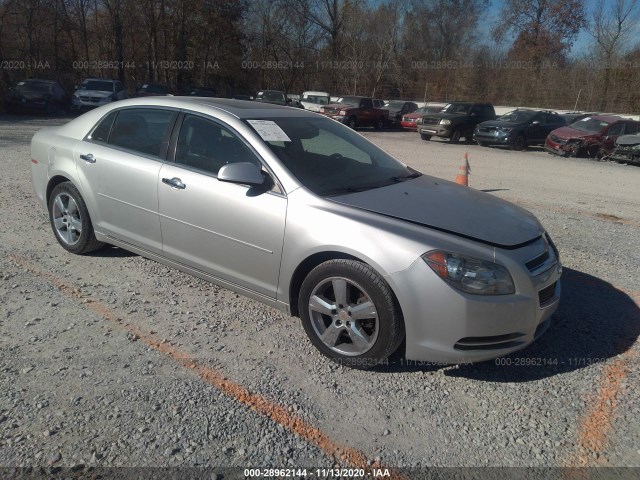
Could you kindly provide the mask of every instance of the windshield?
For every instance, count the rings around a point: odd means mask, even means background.
[[[302,101],[309,103],[324,105],[325,105],[329,104],[330,98],[329,100],[329,96],[307,95],[305,95]]]
[[[141,90],[148,93],[158,93],[165,94],[169,91],[166,85],[158,84],[146,84],[142,86]]]
[[[112,92],[114,89],[114,83],[107,81],[92,80],[88,80],[81,83],[80,90],[86,90],[101,91]]]
[[[259,92],[257,98],[266,101],[272,101],[285,102],[285,98],[283,93],[281,92],[274,92],[269,91],[265,92]]]
[[[318,195],[327,196],[338,195],[378,188],[421,175],[405,166],[350,129],[330,119],[322,118],[273,118],[275,119],[251,120],[245,121],[251,126],[261,124],[255,129],[268,146],[298,180],[306,187]]]
[[[441,111],[441,108],[437,107],[419,107],[414,113],[418,114],[437,113]]]
[[[515,110],[499,117],[497,120],[506,122],[521,123],[525,123],[535,116],[536,112],[520,110]]]
[[[596,133],[602,130],[610,124],[610,122],[589,117],[587,117],[572,124],[571,127],[578,130],[585,132],[592,133]]]
[[[461,113],[468,114],[472,105],[471,104],[457,103],[451,103],[442,109],[443,114],[444,113]]]
[[[390,101],[385,107],[391,110],[400,110],[403,108],[404,104],[404,102],[394,101]]]
[[[360,102],[360,97],[342,97],[338,99],[337,103],[358,106]]]
[[[21,92],[28,92],[47,93],[51,93],[53,87],[49,84],[38,82],[20,82],[15,88],[16,91]]]

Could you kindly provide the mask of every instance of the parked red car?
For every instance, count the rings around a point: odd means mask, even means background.
[[[594,115],[580,120],[570,125],[554,130],[546,137],[545,148],[548,152],[556,155],[577,157],[582,156],[594,157],[598,159],[611,154],[615,147],[615,142],[619,135],[638,133],[640,122],[634,121],[617,116],[601,115]]]
[[[416,124],[417,120],[427,114],[434,113],[439,113],[442,109],[442,107],[432,106],[427,106],[419,108],[412,113],[404,114],[400,122],[401,127],[405,129],[413,130],[417,130]]]

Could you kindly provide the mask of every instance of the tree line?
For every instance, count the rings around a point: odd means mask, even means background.
[[[471,99],[503,104],[601,111],[640,112],[640,87],[639,0],[597,0],[587,8],[582,0],[469,0],[0,0],[0,92],[26,77],[56,79],[68,90],[87,77],[119,78],[132,91],[146,82],[169,83],[177,94],[196,86],[215,87],[220,96],[255,93],[258,89],[276,89],[291,93],[313,90],[378,97],[433,101]]]

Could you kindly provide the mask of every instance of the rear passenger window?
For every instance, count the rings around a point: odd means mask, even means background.
[[[624,125],[623,123],[619,123],[610,127],[607,132],[606,135],[611,136],[617,136],[622,135],[624,129]]]
[[[90,134],[87,139],[95,141],[102,142],[106,143],[114,120],[116,116],[117,112],[112,112],[102,119]]]
[[[183,121],[177,144],[175,162],[181,164],[202,170],[217,175],[218,171],[223,165],[231,163],[248,162],[261,166],[260,162],[249,148],[232,132],[221,125],[194,115],[187,115]]]
[[[134,108],[119,111],[112,128],[108,143],[115,146],[131,150],[155,157],[160,157],[164,155],[176,114],[168,110],[145,108]]]
[[[625,127],[625,134],[637,134],[639,130],[639,128],[638,124],[631,123],[627,123]]]

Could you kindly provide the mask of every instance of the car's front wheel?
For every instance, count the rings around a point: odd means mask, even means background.
[[[49,198],[49,216],[51,225],[57,240],[63,248],[72,253],[83,254],[102,248],[103,243],[96,239],[91,220],[85,202],[76,187],[70,182],[63,182],[54,187]]]
[[[522,134],[518,134],[510,143],[509,146],[511,150],[520,151],[522,151],[525,147],[525,138]]]
[[[421,139],[426,141],[430,141],[431,137],[432,136],[427,134],[421,133],[420,136]]]
[[[299,309],[304,328],[310,340],[317,349],[326,356],[339,363],[353,368],[366,369],[382,362],[397,350],[404,337],[404,325],[400,309],[390,288],[383,278],[367,264],[353,260],[337,259],[324,262],[312,270],[302,284],[299,296]]]

